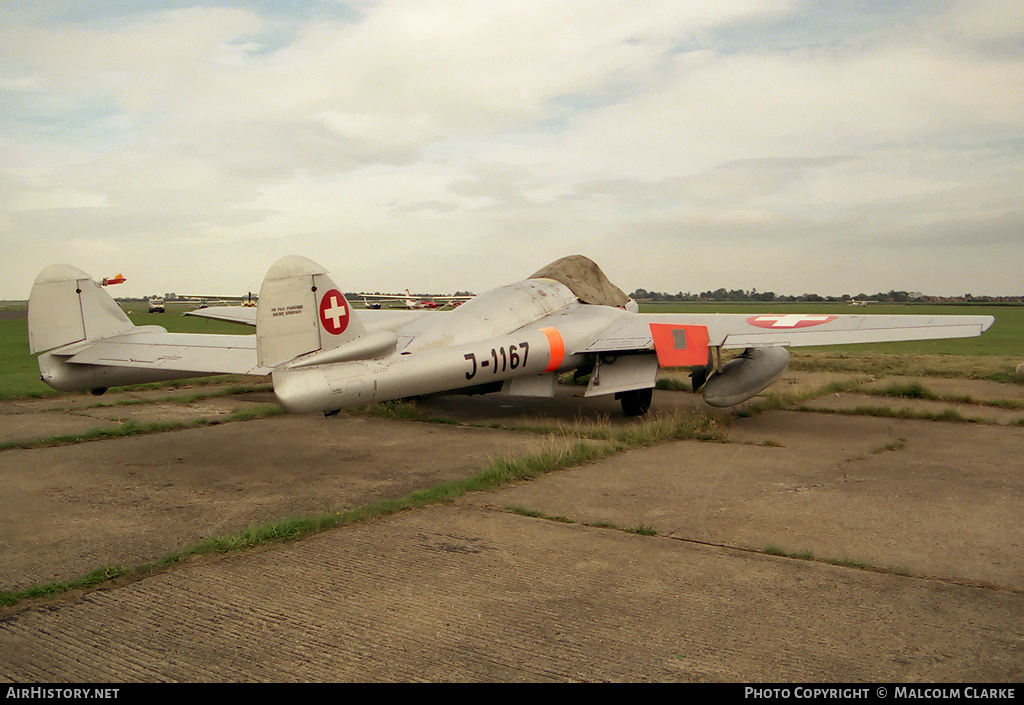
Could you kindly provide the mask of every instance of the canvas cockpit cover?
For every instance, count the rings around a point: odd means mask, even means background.
[[[532,275],[531,279],[549,279],[559,282],[571,290],[582,303],[623,308],[630,301],[629,297],[611,282],[595,262],[582,255],[572,255],[556,260]]]

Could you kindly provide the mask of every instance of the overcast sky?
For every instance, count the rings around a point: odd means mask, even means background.
[[[344,290],[480,291],[526,277],[557,257],[578,253],[593,257],[620,288],[678,292],[726,289],[851,295],[898,289],[942,295],[1024,295],[1024,15],[1017,0],[816,2],[735,0],[473,2],[450,0],[199,2],[100,0],[26,2],[0,4],[0,298],[25,298],[38,271],[54,261],[72,264],[98,278],[122,272],[129,279],[115,295],[235,293],[257,290],[267,267],[284,254],[300,254],[323,263]]]

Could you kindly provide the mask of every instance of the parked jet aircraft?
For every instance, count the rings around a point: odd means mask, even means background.
[[[191,314],[255,325],[255,336],[170,333],[160,326],[134,326],[110,296],[85,273],[68,265],[51,265],[38,276],[30,295],[28,315],[30,350],[38,354],[42,380],[56,389],[101,392],[112,386],[223,373],[271,375],[277,398],[287,411],[334,413],[345,406],[443,392],[503,392],[511,395],[553,396],[558,373],[571,370],[591,373],[585,396],[615,394],[628,416],[647,412],[659,367],[692,367],[695,389],[702,388],[706,403],[724,408],[747,400],[777,380],[789,364],[787,347],[978,336],[995,321],[991,316],[930,316],[755,314],[640,314],[634,302],[609,281],[594,262],[580,256],[562,258],[523,281],[493,289],[450,311],[354,310],[323,267],[303,257],[286,256],[271,266],[263,282],[257,307],[210,307]],[[722,365],[722,349],[743,349],[741,355]]]

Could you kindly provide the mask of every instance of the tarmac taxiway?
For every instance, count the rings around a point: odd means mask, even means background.
[[[766,411],[744,418],[722,413],[725,441],[679,440],[627,451],[520,483],[258,549],[195,558],[143,578],[19,605],[0,613],[0,679],[15,682],[250,681],[623,681],[1020,682],[1024,674],[1024,429],[1004,407],[936,401],[982,419],[976,423],[838,413],[859,405],[849,394],[827,394],[807,403],[814,411]],[[0,591],[74,578],[104,565],[137,566],[201,541],[284,517],[341,511],[472,475],[495,457],[515,457],[571,441],[518,428],[581,418],[626,425],[612,400],[581,400],[570,387],[553,400],[515,400],[497,397],[444,397],[418,401],[421,412],[458,423],[428,423],[357,416],[277,416],[55,446],[0,450]],[[178,391],[115,394],[133,404],[97,407],[91,396],[7,403],[0,410],[0,439],[13,441],[142,421],[216,418],[273,403],[268,392],[181,401]],[[658,391],[652,411],[704,410],[694,394]],[[962,382],[974,399],[1023,397],[1019,386]],[[820,376],[789,373],[782,383],[790,389],[817,388]],[[919,402],[872,396],[870,403],[902,408]]]

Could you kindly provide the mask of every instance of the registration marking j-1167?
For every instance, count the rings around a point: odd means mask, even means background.
[[[476,353],[465,353],[464,358],[472,363],[472,369],[466,373],[466,379],[472,379],[484,368],[490,368],[493,374],[517,369],[521,365],[526,365],[529,353],[529,344],[526,340],[516,345],[511,343],[508,347],[502,346],[490,349],[489,354],[485,355],[478,363]]]

